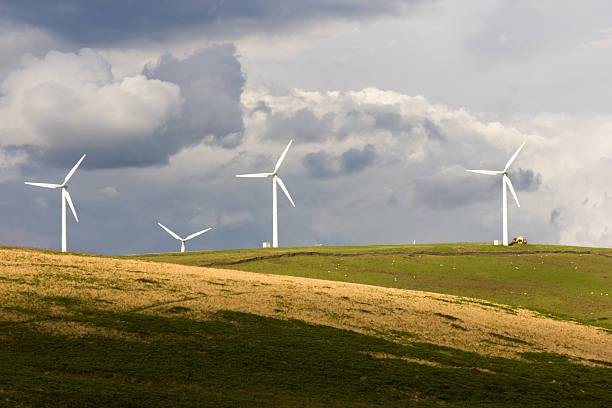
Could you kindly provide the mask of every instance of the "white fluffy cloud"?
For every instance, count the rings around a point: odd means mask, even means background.
[[[244,78],[232,44],[212,46],[179,58],[166,53],[155,63],[143,68],[142,74],[115,77],[111,66],[99,52],[84,48],[75,54],[50,51],[44,58],[24,57],[22,67],[13,71],[0,81],[0,148],[25,151],[39,163],[65,166],[84,153],[89,153],[85,168],[143,167],[166,164],[170,157],[184,149],[203,143],[220,145],[226,148],[231,148],[241,143],[243,128],[240,100]]]
[[[556,114],[542,114],[519,118],[513,123],[488,122],[468,111],[431,103],[425,98],[372,88],[351,92],[308,92],[300,90],[277,94],[262,88],[245,93],[242,100],[246,108],[245,125],[252,149],[262,154],[270,149],[259,143],[295,139],[291,168],[311,179],[310,189],[321,187],[324,191],[308,193],[325,195],[330,204],[318,214],[330,214],[327,225],[341,228],[330,219],[341,213],[368,223],[367,210],[375,211],[377,228],[387,225],[390,241],[396,240],[392,225],[407,229],[416,223],[415,217],[432,217],[430,222],[446,224],[446,231],[436,238],[426,230],[413,232],[434,241],[455,240],[488,240],[488,233],[497,239],[500,221],[501,188],[497,179],[466,173],[465,168],[501,169],[512,153],[524,140],[528,143],[511,170],[522,206],[519,210],[511,202],[511,233],[524,233],[536,241],[609,246],[612,235],[612,197],[607,176],[612,170],[612,117],[601,116],[588,118]],[[367,229],[360,233],[357,226],[345,225],[341,234],[359,239],[361,234],[375,234]],[[468,237],[461,231],[465,220],[474,230],[476,235]],[[318,234],[324,235],[325,226],[318,226]],[[321,185],[312,184],[317,179],[327,181]]]
[[[76,54],[51,51],[43,58],[24,58],[22,67],[10,73],[2,83],[0,102],[0,141],[3,146],[32,146],[43,149],[53,146],[77,147],[94,146],[98,144],[111,144],[123,139],[146,138],[159,129],[170,119],[178,115],[181,108],[180,88],[174,84],[139,75],[117,79],[113,77],[110,65],[97,53],[89,49],[83,49]]]
[[[601,116],[579,117],[562,114],[540,114],[530,118],[520,118],[520,126],[546,138],[533,158],[535,166],[542,175],[542,181],[545,188],[540,198],[551,207],[550,222],[559,228],[559,243],[610,247],[612,240],[612,187],[609,176],[612,172],[612,116]]]

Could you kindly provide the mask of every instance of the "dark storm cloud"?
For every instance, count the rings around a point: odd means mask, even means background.
[[[164,40],[177,33],[199,32],[234,36],[253,31],[277,31],[291,25],[336,18],[365,18],[400,13],[406,6],[406,2],[398,0],[384,0],[373,2],[366,0],[317,0],[303,1],[295,0],[279,2],[274,0],[161,0],[153,2],[114,0],[95,0],[91,1],[69,0],[52,1],[44,0],[6,0],[0,3],[0,15],[6,18],[42,28],[74,43],[92,45],[127,41],[142,38],[157,40]],[[408,3],[421,3],[415,0]]]
[[[509,172],[509,177],[510,177],[514,187],[518,191],[525,191],[532,192],[538,190],[541,184],[541,174],[536,174],[530,169],[524,170],[520,167],[517,171],[513,171]]]
[[[234,147],[240,143],[244,129],[240,101],[245,81],[240,64],[235,55],[235,49],[233,45],[226,44],[213,46],[199,52],[185,60],[178,60],[171,56],[162,57],[158,65],[145,70],[145,76],[158,79],[179,85],[184,99],[182,118],[169,125],[169,133],[179,148],[186,145],[195,144],[206,138],[207,142],[229,148]]]
[[[303,159],[303,163],[309,176],[315,178],[324,179],[328,179],[353,173],[358,172],[373,165],[376,159],[377,155],[376,149],[373,145],[369,144],[360,149],[352,148],[337,156],[322,151],[306,154]]]

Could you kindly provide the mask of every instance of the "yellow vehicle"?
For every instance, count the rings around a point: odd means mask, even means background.
[[[527,244],[527,240],[524,236],[521,236],[514,238],[510,244],[511,245],[517,244],[521,245],[523,244]]]

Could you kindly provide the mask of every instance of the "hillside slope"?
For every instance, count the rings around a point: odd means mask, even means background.
[[[198,406],[233,401],[230,405],[329,405],[333,406],[449,403],[472,406],[485,401],[503,406],[510,400],[541,405],[579,401],[597,404],[609,397],[612,335],[605,329],[542,317],[534,312],[470,298],[333,281],[128,260],[5,249],[0,251],[0,338],[5,345],[0,353],[0,398],[17,405],[58,406],[113,405],[121,407],[136,400],[142,406]]]
[[[612,329],[612,257],[609,249],[542,245],[503,247],[486,244],[428,244],[424,245],[254,249],[139,255],[129,258],[201,266],[213,265],[217,267],[264,273],[269,273],[366,284],[387,287],[467,296],[530,309],[565,319],[571,319]]]

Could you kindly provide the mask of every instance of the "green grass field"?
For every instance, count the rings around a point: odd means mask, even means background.
[[[549,251],[592,252],[607,255],[612,255],[612,248],[599,248],[553,245],[527,245],[506,247],[493,245],[486,243],[455,243],[451,244],[388,245],[354,246],[325,246],[303,247],[259,248],[186,252],[145,254],[129,255],[124,257],[141,259],[201,266],[203,264],[233,262],[253,257],[281,255],[290,253],[313,252],[324,254],[340,253],[346,255],[373,253],[381,254],[397,252],[408,253],[416,253],[426,251],[450,254],[460,252],[486,252],[507,253]]]
[[[612,329],[612,266],[611,249],[541,245],[503,247],[486,244],[433,244],[425,245],[348,247],[323,247],[256,249],[139,255],[129,257],[143,260],[201,266],[213,264],[217,267],[264,273],[298,276],[451,294],[482,299],[530,309],[560,318],[569,319]],[[259,257],[283,255],[297,255],[253,260],[249,262],[232,263]],[[440,255],[418,254],[423,252],[444,254]],[[490,252],[489,254],[468,254]],[[552,253],[563,251],[571,253]]]

